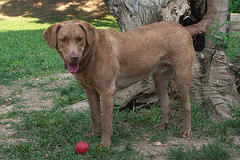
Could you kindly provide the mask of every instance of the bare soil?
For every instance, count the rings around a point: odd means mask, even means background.
[[[64,74],[52,75],[52,76],[40,78],[34,78],[29,80],[24,78],[19,80],[14,86],[8,86],[0,85],[0,98],[6,99],[5,100],[4,104],[0,106],[0,115],[4,115],[9,113],[13,111],[16,107],[23,106],[22,110],[30,111],[31,110],[40,110],[44,108],[50,108],[54,106],[54,98],[56,97],[56,93],[51,90],[59,85],[66,85],[75,78],[69,73]],[[12,135],[18,134],[11,128],[11,122],[17,122],[21,121],[21,118],[13,119],[15,118],[2,118],[0,121],[0,142],[15,143],[19,141],[26,141],[20,138],[16,139],[8,138]],[[31,86],[29,87],[26,86],[26,83],[31,83]],[[51,84],[51,79],[56,79]]]

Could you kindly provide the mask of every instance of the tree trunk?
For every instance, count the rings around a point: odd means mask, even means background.
[[[145,25],[164,20],[167,21],[175,21],[180,23],[185,26],[194,24],[202,20],[207,10],[207,0],[198,0],[194,1],[189,4],[190,0],[139,0],[141,1],[133,0],[103,0],[107,6],[109,11],[116,19],[120,27],[121,31],[126,31]],[[206,42],[206,49],[200,52],[196,52],[196,58],[194,70],[195,74],[191,88],[191,99],[196,102],[201,103],[204,108],[204,106],[215,105],[216,107],[216,113],[225,118],[229,118],[229,108],[226,106],[236,101],[240,97],[238,97],[235,84],[233,71],[229,67],[227,57],[223,51],[216,51],[212,48],[212,44],[208,39]],[[118,92],[116,97],[116,102],[122,105],[123,107],[129,104],[142,105],[148,104],[157,101],[157,98],[151,76],[147,79],[139,82],[122,91]],[[219,6],[210,6],[213,7],[217,7],[220,12],[222,13],[220,18],[224,23],[227,10],[226,5],[223,5],[227,0],[219,0],[221,1],[211,0],[217,2],[213,5],[222,4]],[[203,35],[194,36],[196,46],[205,44],[204,33]],[[178,98],[176,88],[173,81],[170,85],[170,92],[172,99]],[[210,25],[210,20],[209,23],[205,25]]]
[[[205,48],[202,52],[196,52],[196,58],[194,70],[195,74],[191,88],[190,94],[192,100],[199,103],[201,102],[203,107],[210,106],[215,106],[215,113],[223,118],[231,118],[229,106],[234,106],[235,103],[239,103],[239,97],[236,86],[234,72],[232,66],[227,57],[225,51],[219,51],[214,49],[214,43],[210,39],[206,39],[206,43]],[[228,13],[228,9],[229,1],[221,0],[218,7],[219,13],[219,23],[223,23],[227,21]],[[226,33],[226,26],[223,26],[220,31]],[[212,33],[207,32],[208,35]]]
[[[118,23],[121,30],[121,31],[125,31],[129,30],[145,25],[164,20],[171,21],[179,21],[180,17],[184,15],[190,8],[187,2],[187,0],[154,0],[139,0],[141,1],[133,0],[104,0],[104,1],[107,6],[109,11],[115,18]]]

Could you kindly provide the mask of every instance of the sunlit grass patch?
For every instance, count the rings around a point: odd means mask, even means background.
[[[20,17],[16,18],[6,19],[1,19],[0,22],[0,32],[12,31],[27,30],[35,30],[44,29],[50,26],[50,24],[46,23],[42,24],[38,23],[35,23],[37,19],[31,18],[27,18]]]

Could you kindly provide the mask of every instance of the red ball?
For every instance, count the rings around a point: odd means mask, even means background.
[[[89,148],[89,145],[85,142],[79,142],[78,144],[77,142],[76,148],[76,152],[80,154],[85,154]]]

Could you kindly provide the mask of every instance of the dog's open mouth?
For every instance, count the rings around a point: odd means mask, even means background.
[[[69,71],[73,74],[77,72],[78,72],[79,68],[79,63],[66,63]]]

